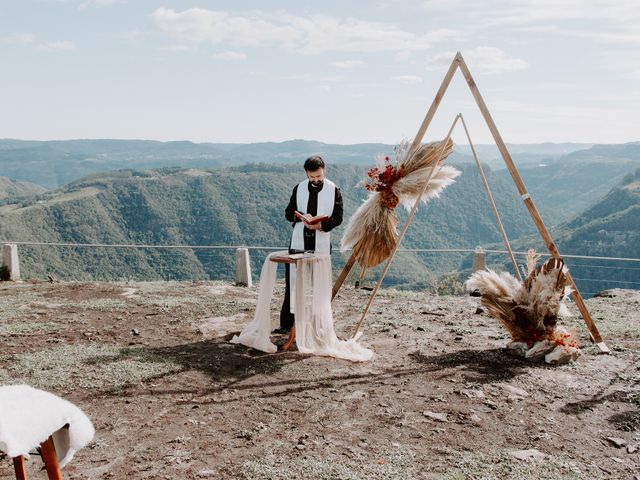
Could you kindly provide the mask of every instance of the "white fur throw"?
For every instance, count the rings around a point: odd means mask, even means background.
[[[71,403],[53,394],[24,385],[0,386],[0,451],[7,453],[9,457],[26,456],[48,438],[52,435],[60,466],[63,467],[72,459],[74,454],[92,440],[95,430],[89,418],[77,407]]]

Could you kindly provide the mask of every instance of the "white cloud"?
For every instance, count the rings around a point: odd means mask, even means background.
[[[175,44],[176,45],[171,45],[168,49],[169,51],[174,52],[184,52],[189,51],[193,49],[193,47],[185,45]]]
[[[92,7],[103,7],[110,6],[121,3],[126,3],[126,0],[87,0],[80,4],[78,7],[79,10],[85,10]]]
[[[223,52],[219,53],[213,55],[214,58],[223,60],[232,61],[237,61],[246,60],[247,56],[245,53],[232,51]]]
[[[341,61],[331,62],[329,65],[337,68],[348,69],[364,65],[364,62],[360,60],[347,60],[345,61]]]
[[[33,44],[36,40],[35,35],[28,33],[21,33],[23,34],[11,35],[13,36],[4,37],[0,43],[14,45],[26,45]]]
[[[507,2],[500,0],[488,0],[481,2],[466,0],[423,0],[421,3],[426,10],[435,15],[441,15],[455,11],[459,21],[473,22],[473,27],[485,27],[493,28],[497,26],[511,27],[518,30],[531,28],[546,30],[552,33],[577,36],[588,36],[597,41],[619,43],[635,43],[637,36],[637,26],[640,21],[640,2],[632,0],[522,0]]]
[[[43,44],[38,45],[36,48],[41,51],[56,52],[66,52],[75,51],[76,47],[74,43],[70,41],[54,41],[56,42],[51,42]]]
[[[150,15],[156,30],[181,40],[195,43],[208,42],[215,45],[224,44],[234,46],[277,46],[305,54],[317,54],[336,51],[349,52],[413,51],[426,49],[435,43],[458,37],[458,32],[446,29],[437,29],[420,35],[400,30],[392,25],[349,18],[345,19],[336,18],[328,15],[314,15],[305,17],[283,13],[269,15],[259,12],[242,15],[237,15],[222,11],[193,8],[179,12],[165,8],[159,8]]]
[[[524,60],[516,58],[510,57],[502,50],[494,47],[480,46],[473,49],[463,51],[462,54],[472,73],[485,74],[496,74],[511,71],[522,70],[528,68],[529,64]],[[440,70],[450,65],[455,55],[455,52],[442,52],[429,58],[427,65],[427,70]]]
[[[403,75],[401,76],[395,76],[390,78],[393,80],[408,85],[422,83],[423,79],[422,77],[413,75]]]

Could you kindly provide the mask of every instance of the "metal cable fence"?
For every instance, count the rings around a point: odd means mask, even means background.
[[[199,281],[222,280],[231,281],[235,280],[237,248],[246,248],[250,253],[252,279],[257,282],[261,266],[269,252],[286,249],[286,246],[108,244],[99,243],[37,242],[0,242],[18,245],[22,279],[55,279],[73,281],[139,281],[186,280]],[[447,248],[435,249],[401,248],[384,282],[384,286],[420,290],[431,290],[435,293],[461,293],[461,286],[472,270],[475,256],[481,251],[486,257],[486,267],[509,271],[513,268],[508,261],[508,252],[504,250],[480,250],[476,248]],[[567,254],[563,256],[582,294],[589,297],[600,291],[613,288],[640,289],[640,259]],[[375,283],[381,270],[378,266],[360,278],[360,272],[351,272],[348,282]],[[333,252],[334,272],[340,271],[350,253]],[[520,264],[527,252],[514,252]],[[544,258],[550,255],[540,254]]]

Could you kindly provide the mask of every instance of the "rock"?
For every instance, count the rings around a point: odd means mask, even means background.
[[[140,334],[139,330],[136,328],[135,328],[131,330],[132,335],[137,336],[141,335]]]
[[[517,387],[507,384],[496,384],[501,388],[507,393],[519,398],[529,396],[529,393],[526,391]]]
[[[474,413],[475,414],[470,415],[469,420],[473,423],[480,424],[482,420],[481,419],[478,415]]]
[[[477,307],[475,313],[476,314],[480,314],[484,313],[484,309],[480,308],[482,307]]]
[[[424,411],[423,414],[426,417],[441,422],[448,422],[447,414],[443,413],[437,413],[429,411]]]
[[[638,451],[638,447],[634,445],[635,446],[630,445],[628,446],[627,447],[627,453],[632,454]]]
[[[480,390],[467,389],[463,389],[459,392],[463,395],[464,395],[469,398],[485,398],[485,394],[484,391]]]
[[[626,446],[626,440],[623,439],[618,437],[607,437],[606,440],[610,443],[617,448],[621,448],[625,446]]]
[[[577,348],[558,345],[555,349],[546,355],[545,356],[545,362],[548,364],[562,365],[574,361],[581,355],[581,351]]]
[[[199,472],[198,471],[197,476],[200,478],[204,478],[218,476],[218,471],[214,470],[203,470]]]
[[[507,349],[512,353],[516,355],[524,358],[529,347],[528,346],[525,342],[511,342],[507,345]]]
[[[304,450],[306,448],[304,444],[297,444],[296,447],[299,450]]]
[[[547,354],[556,348],[556,343],[548,340],[544,340],[535,343],[526,353],[525,356],[526,359],[534,361],[538,361],[542,360],[545,356]]]
[[[545,459],[548,455],[541,452],[535,449],[530,449],[526,450],[522,450],[512,451],[508,453],[519,460],[540,460]]]

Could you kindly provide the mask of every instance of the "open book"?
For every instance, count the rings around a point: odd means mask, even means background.
[[[320,215],[312,217],[311,216],[311,220],[307,220],[301,212],[295,211],[294,213],[296,217],[308,225],[314,225],[320,222],[325,221],[329,219],[329,216],[325,215]]]

